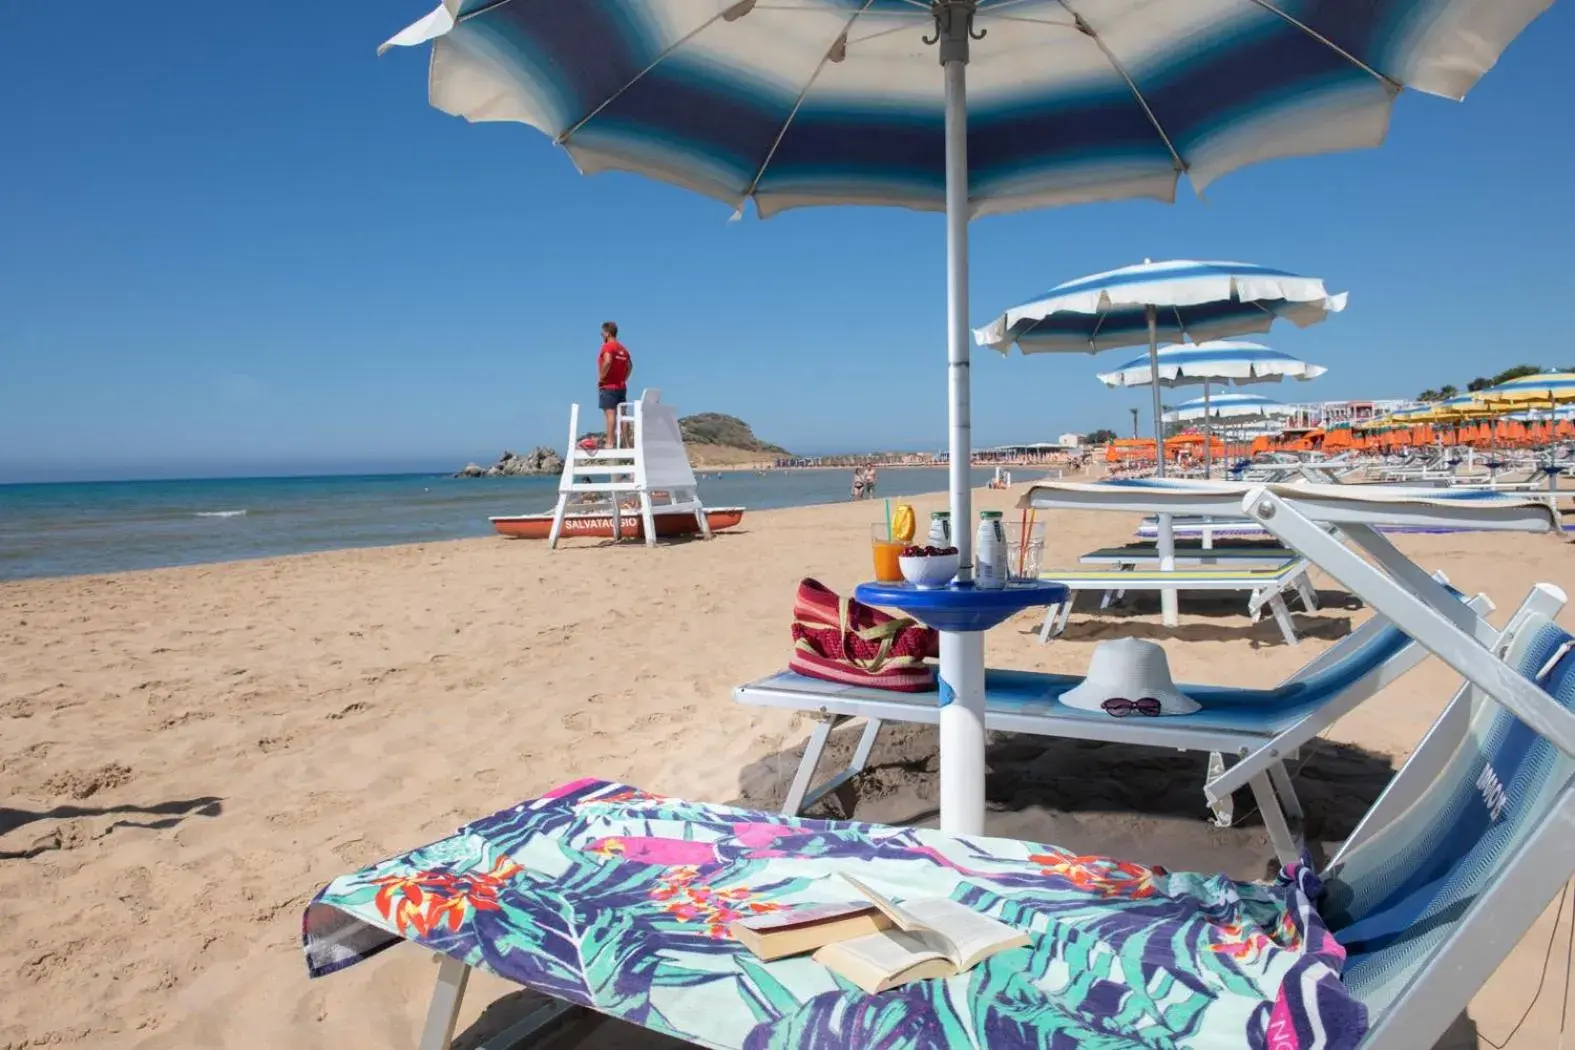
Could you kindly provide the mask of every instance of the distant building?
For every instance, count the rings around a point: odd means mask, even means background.
[[[1296,410],[1295,414],[1285,420],[1285,430],[1324,428],[1357,425],[1372,419],[1417,406],[1417,402],[1404,399],[1374,399],[1366,400],[1326,401],[1292,405]]]
[[[1075,433],[1062,433],[1058,439],[1058,444],[1064,448],[1078,448],[1082,443],[1082,435]]]

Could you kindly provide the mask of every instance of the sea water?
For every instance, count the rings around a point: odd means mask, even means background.
[[[390,545],[493,535],[488,516],[550,511],[556,499],[557,477],[454,479],[440,474],[382,475],[0,485],[0,580],[186,565],[346,548]],[[851,469],[708,473],[699,476],[700,497],[708,506],[739,506],[759,510],[847,501],[852,477]],[[945,468],[882,469],[871,513],[877,521],[885,498],[944,491],[949,483]],[[974,485],[983,486],[991,472],[974,470]]]

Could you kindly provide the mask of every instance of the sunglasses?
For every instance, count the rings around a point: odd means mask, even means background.
[[[1104,711],[1114,717],[1120,718],[1135,714],[1150,717],[1158,717],[1162,712],[1161,702],[1155,697],[1144,697],[1134,700],[1118,697],[1114,697],[1103,702],[1101,706]]]

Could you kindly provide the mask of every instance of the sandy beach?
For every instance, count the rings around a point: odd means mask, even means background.
[[[839,505],[750,514],[738,531],[653,550],[578,540],[553,553],[540,543],[491,539],[325,553],[260,561],[0,585],[0,915],[8,991],[0,1000],[0,1047],[277,1048],[414,1048],[435,966],[424,951],[401,948],[330,978],[308,982],[299,948],[301,908],[327,880],[577,776],[594,775],[701,800],[779,802],[810,726],[807,719],[735,705],[730,689],[785,663],[793,586],[809,575],[845,592],[870,572],[866,532],[877,506]],[[1244,794],[1237,802],[1241,826],[1214,830],[1203,821],[1200,758],[1055,741],[1003,737],[992,744],[991,831],[1168,865],[1259,877],[1273,854]],[[1272,622],[1248,623],[1239,598],[1183,601],[1183,626],[1163,630],[1155,602],[1100,617],[1080,607],[1065,637],[1041,647],[1036,614],[1026,612],[989,635],[991,665],[1081,672],[1097,640],[1129,634],[1164,641],[1177,679],[1263,685],[1277,681],[1371,614],[1323,580],[1321,612],[1295,616],[1304,643],[1287,648]],[[1311,839],[1327,847],[1343,838],[1455,689],[1455,676],[1433,659],[1336,726],[1300,769]],[[1535,581],[1571,582],[1575,553],[1563,537],[1398,536],[1399,547],[1467,592],[1489,592],[1500,624]],[[892,729],[883,737],[855,813],[876,820],[931,820],[937,796],[933,731]],[[1500,1043],[1531,1000],[1552,926],[1551,909],[1471,1006],[1445,1046]],[[1049,519],[1048,565],[1070,565],[1082,551],[1125,539],[1137,523],[1131,516],[1058,514]],[[469,1046],[519,1007],[517,988],[485,979],[472,983],[459,1046]],[[1559,1026],[1562,962],[1557,951],[1547,989],[1513,1045],[1552,1046]],[[606,1023],[590,1034],[586,1046],[664,1045]],[[980,491],[977,506],[1007,508],[1017,493]],[[944,503],[938,496],[913,501],[921,514]]]

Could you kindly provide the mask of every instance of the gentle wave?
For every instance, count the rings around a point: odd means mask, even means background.
[[[210,511],[196,512],[194,516],[205,518],[229,518],[233,517],[246,516],[248,510],[244,509],[238,509],[234,510]]]

